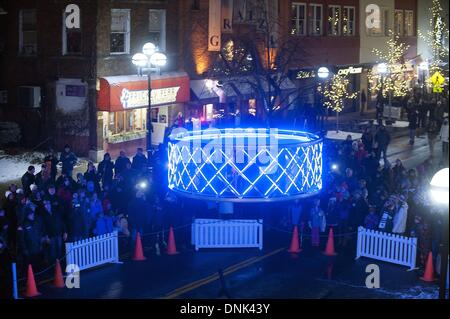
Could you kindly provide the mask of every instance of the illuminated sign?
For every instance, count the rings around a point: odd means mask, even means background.
[[[363,69],[362,67],[356,67],[358,68],[350,67],[345,69],[341,69],[338,71],[338,75],[358,74],[361,74]]]
[[[124,109],[128,109],[141,107],[148,106],[148,90],[131,91],[127,89],[123,89],[121,95],[120,100]],[[171,88],[154,89],[151,93],[151,105],[154,106],[164,104],[168,104],[176,102],[177,95],[180,87],[169,87]]]
[[[218,19],[218,17],[221,17],[221,0],[209,0],[209,11],[208,34],[208,51],[216,51],[216,52],[220,51],[221,43],[221,32],[222,28],[221,23],[221,19]]]
[[[300,79],[315,78],[316,74],[315,71],[298,71],[296,78],[296,79]]]

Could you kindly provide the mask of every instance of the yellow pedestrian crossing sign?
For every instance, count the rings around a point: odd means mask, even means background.
[[[442,85],[445,81],[445,79],[439,71],[436,71],[431,77],[430,79],[432,83],[436,86],[438,86]]]
[[[445,83],[445,79],[439,71],[437,71],[430,77],[430,81],[434,84],[433,87],[433,93],[441,93],[443,92],[443,88],[440,86]]]

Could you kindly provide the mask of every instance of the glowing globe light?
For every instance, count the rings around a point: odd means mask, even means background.
[[[156,66],[159,67],[165,66],[167,62],[167,56],[163,53],[159,52],[155,52],[150,58],[150,62],[151,64]]]
[[[169,188],[179,194],[184,196],[203,200],[252,202],[290,200],[315,195],[322,189],[322,155],[323,143],[321,138],[313,134],[302,132],[272,129],[207,129],[209,130],[188,132],[184,130],[171,134],[168,146],[169,169],[168,176]]]
[[[433,177],[430,183],[430,195],[433,201],[439,204],[449,204],[449,168],[444,168],[436,173]]]
[[[386,74],[388,72],[388,68],[386,63],[381,63],[377,65],[377,69],[378,73],[382,74]]]
[[[318,77],[323,79],[328,78],[329,74],[330,73],[328,68],[326,67],[320,67],[318,70],[318,74],[317,72]]]
[[[156,51],[156,47],[153,43],[149,42],[144,44],[142,52],[146,55],[149,56],[153,55]]]
[[[141,53],[136,53],[138,54],[133,55],[132,59],[132,63],[137,66],[139,67],[143,67],[147,66],[148,62],[148,58],[145,54]]]

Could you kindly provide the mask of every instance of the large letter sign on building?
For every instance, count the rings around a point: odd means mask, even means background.
[[[221,0],[209,0],[209,15],[208,38],[208,51],[216,51],[216,52],[220,51],[221,43],[221,4]]]

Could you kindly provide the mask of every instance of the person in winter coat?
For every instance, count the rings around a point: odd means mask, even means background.
[[[92,233],[96,236],[112,233],[114,229],[113,224],[113,218],[110,216],[101,212],[100,212],[97,217],[96,221],[95,222],[95,227]]]
[[[9,225],[7,233],[7,245],[11,251],[15,251],[17,244],[17,229],[19,222],[22,218],[21,214],[19,214],[20,208],[19,208],[13,193],[8,190],[5,195],[7,200],[4,203],[3,208],[5,212],[5,215]]]
[[[400,198],[399,208],[394,216],[392,233],[403,234],[406,230],[407,221],[408,213],[408,204],[407,204],[405,196],[401,195]]]
[[[47,166],[46,164],[42,164],[41,167],[41,171],[37,174],[36,175],[35,182],[38,187],[39,191],[45,193],[49,184],[52,183],[51,178],[50,171]]]
[[[373,152],[372,151],[373,141],[373,137],[374,139],[371,129],[368,127],[366,127],[363,134],[361,138],[364,145],[364,149],[369,153]]]
[[[46,164],[50,171],[51,183],[55,183],[57,172],[57,165],[59,161],[58,160],[56,152],[52,150],[50,150],[50,152],[44,159],[44,163]]]
[[[47,236],[48,247],[47,248],[47,261],[50,263],[54,263],[57,258],[60,258],[63,252],[63,242],[67,240],[68,236],[67,228],[62,215],[57,211],[53,211],[51,204],[48,200],[44,202],[44,207],[42,210],[41,217],[43,221],[45,232]]]
[[[369,206],[369,212],[365,218],[364,220],[364,224],[363,224],[366,229],[375,230],[378,228],[379,222],[379,218],[377,213],[376,212],[376,207],[374,206]]]
[[[148,220],[148,216],[151,212],[151,207],[147,202],[144,193],[138,189],[135,196],[130,202],[128,206],[127,212],[129,225],[130,227],[133,240],[135,240],[137,232],[143,233],[144,228],[145,224]]]
[[[6,213],[4,209],[0,209],[0,254],[7,248],[8,234],[9,222],[7,218],[6,217]]]
[[[100,192],[100,178],[93,162],[89,162],[87,168],[87,170],[84,175],[85,178],[87,183],[92,182],[94,183],[94,191],[98,193]]]
[[[30,186],[33,184],[35,184],[35,178],[36,180],[35,173],[35,167],[33,166],[29,166],[27,170],[21,179],[22,187],[24,190],[26,196],[27,194],[27,196],[31,193]]]
[[[387,163],[387,150],[391,140],[390,134],[387,132],[386,127],[382,125],[383,126],[380,126],[376,134],[375,135],[375,140],[378,145],[377,154],[377,159],[380,160],[381,156],[382,153],[383,155],[383,159],[385,166]]]
[[[394,208],[395,204],[392,201],[388,200],[385,205],[383,209],[378,227],[379,230],[384,232],[388,232],[388,233],[392,232],[393,224],[394,212]]]
[[[295,200],[293,204],[289,206],[289,213],[292,225],[299,225],[301,220],[301,216],[302,214],[303,208],[299,200]]]
[[[449,122],[448,118],[445,118],[441,127],[439,137],[442,143],[442,157],[441,164],[445,164],[448,165],[449,161]]]
[[[98,174],[100,179],[102,183],[102,187],[104,187],[107,185],[112,185],[113,178],[114,174],[113,171],[115,166],[111,159],[111,157],[109,153],[105,153],[104,156],[103,160],[99,163],[98,168]]]
[[[34,271],[39,267],[42,259],[43,248],[43,244],[45,239],[42,224],[36,217],[34,204],[27,206],[26,220],[17,228],[18,234],[19,251],[23,258],[23,262],[24,270],[26,270],[27,265],[30,264],[34,267]]]
[[[409,143],[410,145],[414,145],[415,139],[416,133],[417,135],[418,119],[418,113],[417,109],[413,108],[408,114],[409,128]]]
[[[70,146],[66,144],[63,153],[62,151],[60,157],[60,161],[62,164],[62,172],[66,174],[68,175],[66,176],[72,177],[72,175],[73,169],[78,160],[76,156],[71,150]]]
[[[79,241],[88,237],[87,223],[86,219],[87,217],[86,206],[82,204],[79,199],[79,193],[74,193],[73,195],[72,206],[69,219],[69,237],[71,242]]]
[[[148,165],[147,157],[144,155],[143,150],[142,148],[137,148],[137,152],[135,156],[133,157],[132,162],[132,168],[136,170],[137,172],[141,173],[145,171]]]
[[[91,231],[95,226],[95,221],[99,213],[103,212],[103,209],[102,202],[98,197],[97,193],[93,193],[91,198],[89,202],[90,205],[89,210],[88,227]]]
[[[320,208],[320,199],[315,199],[311,208],[310,213],[310,217],[309,226],[311,229],[311,243],[313,247],[319,247],[320,243],[320,233],[325,231],[326,225],[326,219],[324,211]]]
[[[128,163],[129,164],[131,165],[131,162],[127,156],[126,158],[126,155],[124,151],[120,151],[119,157],[116,160],[114,166],[115,172],[115,176],[122,174],[122,173],[126,168]]]

